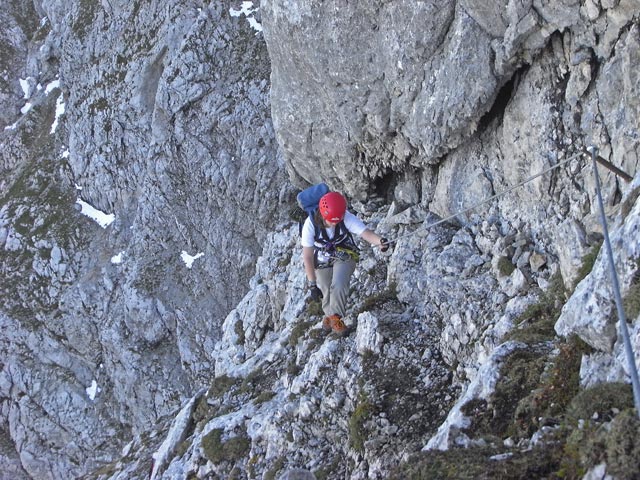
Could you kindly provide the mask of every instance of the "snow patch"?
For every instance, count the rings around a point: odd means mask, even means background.
[[[19,79],[19,82],[24,94],[24,99],[29,99],[30,95],[30,87],[29,80],[28,78],[26,79]]]
[[[111,258],[111,263],[114,264],[121,264],[123,259],[124,251],[121,251],[116,255],[112,257]]]
[[[186,251],[182,251],[181,254],[181,258],[185,264],[188,269],[191,269],[193,264],[195,260],[205,255],[202,251],[194,256],[189,255]]]
[[[105,228],[111,224],[115,219],[115,214],[107,214],[99,210],[87,203],[80,199],[75,202],[80,205],[82,214],[89,217],[95,221],[103,228]]]
[[[56,109],[55,118],[53,123],[51,127],[50,134],[54,134],[58,126],[60,117],[65,113],[65,105],[62,92],[58,97],[56,103]]]
[[[52,125],[50,133],[54,133],[58,125],[60,116],[65,113],[65,106],[62,93],[61,93],[56,102],[56,114],[55,119]],[[19,82],[24,95],[23,98],[26,100],[31,99],[32,91],[30,80],[33,80],[30,76],[25,79],[19,79]],[[47,95],[55,89],[60,87],[60,82],[58,78],[48,84],[45,90],[45,94]],[[24,106],[19,110],[25,116],[33,107],[33,102],[26,102]],[[14,123],[4,127],[4,130],[14,130],[17,128],[18,120]],[[42,91],[42,87],[39,83],[36,87],[36,91]]]
[[[243,1],[240,10],[230,9],[229,12],[232,17],[239,17],[242,15],[244,15],[252,28],[258,32],[261,32],[263,29],[261,25],[252,15],[260,9],[258,8],[253,8],[253,1]]]
[[[98,386],[98,385],[96,380],[92,380],[91,386],[90,386],[85,389],[88,396],[91,401],[95,400],[96,396],[101,390]]]
[[[59,80],[55,80],[51,82],[50,82],[45,89],[45,94],[47,95],[52,91],[55,89],[60,87],[60,82]]]
[[[27,102],[20,110],[23,115],[26,114],[30,111],[33,106],[34,105],[30,102]]]

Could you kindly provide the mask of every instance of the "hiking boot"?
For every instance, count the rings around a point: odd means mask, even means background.
[[[336,317],[331,327],[332,331],[336,334],[340,336],[344,336],[348,334],[349,333],[349,329],[345,324],[343,320],[338,316],[337,315],[333,317]]]
[[[332,330],[334,325],[336,321],[340,321],[341,323],[341,319],[339,315],[336,314],[328,316],[325,316],[323,320],[322,325],[323,330],[328,331]]]

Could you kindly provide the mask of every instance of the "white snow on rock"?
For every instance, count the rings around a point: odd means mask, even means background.
[[[105,228],[111,224],[115,219],[115,214],[107,214],[97,209],[86,202],[80,199],[75,202],[80,205],[82,214],[89,217],[95,221],[103,228]]]
[[[253,16],[254,13],[258,11],[258,8],[253,8],[253,1],[243,1],[240,10],[230,9],[229,12],[232,17],[239,17],[242,15],[244,15],[252,28],[258,32],[260,32],[263,30],[262,26]]]
[[[85,389],[87,394],[90,399],[90,400],[94,401],[96,397],[96,396],[101,390],[98,386],[97,382],[96,380],[92,380],[92,382],[90,386]]]
[[[202,251],[194,256],[190,255],[186,251],[182,251],[181,254],[181,258],[185,264],[188,269],[191,269],[195,260],[205,255]]]
[[[121,264],[123,259],[124,251],[122,251],[112,257],[111,258],[111,263],[114,264]]]

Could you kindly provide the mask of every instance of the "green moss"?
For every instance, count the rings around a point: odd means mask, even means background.
[[[263,369],[259,368],[249,373],[249,374],[244,378],[238,392],[245,393],[249,393],[255,391],[257,387],[265,377],[264,376]]]
[[[100,7],[100,2],[96,0],[82,0],[77,3],[77,10],[74,17],[72,25],[72,30],[79,38],[83,38],[91,28],[95,20],[97,12]]]
[[[586,424],[582,428],[573,430],[569,434],[562,448],[562,456],[558,470],[555,476],[562,479],[581,479],[586,473],[588,469],[584,466],[590,463],[585,456],[585,448],[583,446],[593,434],[595,428],[590,424]]]
[[[565,343],[560,343],[558,355],[552,358],[550,363],[541,376],[537,388],[532,389],[529,394],[520,400],[516,409],[517,433],[521,436],[529,436],[550,418],[558,418],[563,416],[568,406],[579,391],[579,374],[582,355],[590,351],[589,347],[577,337],[573,337]]]
[[[192,417],[195,423],[198,424],[204,421],[208,421],[209,419],[213,417],[213,410],[207,401],[207,396],[203,395],[199,400],[193,412]]]
[[[234,331],[236,334],[238,338],[236,342],[237,345],[243,345],[245,341],[245,337],[244,326],[242,320],[238,320],[235,324],[234,327]]]
[[[143,2],[140,0],[136,0],[133,4],[133,10],[131,16],[132,19],[135,19],[138,15]]]
[[[291,359],[288,363],[287,366],[286,371],[288,375],[292,376],[296,376],[300,373],[301,369],[301,367],[296,364],[295,359]]]
[[[58,246],[68,254],[82,249],[88,242],[91,232],[78,227],[79,214],[74,208],[76,193],[70,186],[68,178],[64,173],[64,161],[56,162],[51,160],[55,137],[49,134],[49,127],[55,114],[55,95],[51,95],[50,100],[32,109],[27,120],[20,127],[19,132],[24,154],[4,177],[7,187],[0,195],[0,205],[10,222],[8,226],[20,235],[20,249],[13,251],[3,251],[4,281],[0,291],[6,311],[19,320],[24,328],[32,330],[41,326],[42,313],[52,313],[59,308],[59,298],[49,297],[50,278],[38,275],[30,267],[37,262],[48,262],[51,257],[51,248],[35,246],[41,242]],[[71,262],[62,282],[74,282],[75,266]]]
[[[356,316],[361,313],[373,310],[392,302],[398,302],[397,288],[395,283],[390,283],[386,289],[365,299],[360,307],[355,314]]]
[[[272,467],[264,473],[264,477],[263,475],[264,480],[275,480],[277,474],[283,467],[285,462],[285,458],[283,457],[279,457],[274,463]]]
[[[118,470],[118,462],[114,462],[104,465],[99,468],[91,473],[87,478],[93,478],[97,479],[104,478],[109,478],[113,476]]]
[[[279,259],[277,264],[280,269],[285,269],[291,262],[293,255],[293,250],[290,250],[286,252],[285,256]]]
[[[271,391],[265,391],[261,393],[255,398],[255,403],[258,404],[264,403],[272,399],[275,395],[275,393]]]
[[[239,380],[234,377],[230,377],[226,375],[222,375],[215,378],[212,384],[207,393],[207,397],[210,398],[214,397],[219,398],[229,391],[238,384]]]
[[[577,273],[576,279],[574,283],[574,287],[588,275],[592,270],[602,245],[602,240],[592,247],[589,253],[583,257],[581,266]]]
[[[579,419],[592,419],[596,413],[599,420],[612,420],[614,409],[621,411],[633,407],[633,398],[632,389],[629,384],[618,382],[613,383],[603,383],[579,392],[571,401],[566,411],[568,420],[576,425]]]
[[[308,301],[306,309],[306,313],[311,317],[316,317],[323,316],[324,314],[321,303],[320,301]]]
[[[604,433],[605,438],[604,442],[606,449],[606,459],[609,471],[615,478],[636,479],[640,478],[640,420],[635,410],[630,409],[623,412],[614,419],[611,425],[610,431]]]
[[[620,213],[623,218],[627,217],[633,208],[637,200],[640,195],[640,187],[636,187],[636,188],[627,194],[625,198],[620,207]]]
[[[244,474],[243,470],[236,466],[234,466],[234,467],[229,474],[227,478],[230,480],[239,480],[247,477]]]
[[[500,276],[504,277],[509,276],[515,271],[516,266],[512,263],[510,259],[504,256],[499,258],[497,264],[497,268]]]
[[[174,458],[179,458],[183,456],[187,451],[191,445],[192,443],[190,438],[187,438],[180,443],[176,449],[174,456]]]
[[[524,316],[520,318],[516,328],[507,333],[502,341],[512,340],[532,345],[551,340],[555,337],[555,332],[554,327],[556,320],[555,315],[545,310],[544,306],[537,305],[536,308],[529,309]]]
[[[357,452],[364,452],[364,443],[368,435],[365,425],[366,422],[370,419],[374,412],[374,408],[373,404],[369,402],[365,395],[361,394],[360,398],[353,413],[349,419],[349,438],[350,444]]]
[[[491,459],[491,457],[503,453],[499,450],[488,448],[470,448],[466,449],[452,448],[445,451],[428,451],[413,455],[408,461],[402,464],[392,471],[388,478],[392,480],[420,480],[435,479],[475,480],[479,479],[492,480],[548,478],[558,469],[560,453],[555,449],[534,448],[529,451],[523,451],[509,452],[505,458],[499,459]]]
[[[603,424],[593,421],[587,421],[582,426],[571,431],[567,437],[563,450],[561,465],[557,473],[558,478],[581,478],[591,468],[604,462],[607,466],[607,473],[615,478],[626,479],[640,479],[640,421],[634,409],[627,409],[618,415],[610,422]]]
[[[257,475],[255,470],[256,466],[260,459],[260,457],[256,455],[254,455],[248,460],[247,465],[247,474],[249,478],[256,478]]]
[[[234,462],[247,455],[250,449],[250,441],[244,434],[239,436],[233,437],[224,442],[222,441],[223,429],[214,429],[204,436],[201,443],[205,455],[208,460],[215,464],[225,461]]]
[[[109,104],[106,98],[102,97],[92,102],[89,106],[89,112],[93,114],[107,110],[109,106]]]
[[[304,222],[305,221],[307,217],[307,213],[301,208],[297,205],[295,205],[289,209],[288,214],[290,219],[295,222],[300,223]]]
[[[296,324],[292,330],[291,335],[289,338],[289,346],[294,347],[296,346],[299,340],[305,333],[309,331],[310,327],[315,323],[312,320],[307,322],[301,322]]]
[[[558,423],[563,417],[569,405],[579,391],[579,374],[582,355],[588,351],[588,347],[576,337],[558,345],[558,354],[550,357],[548,348],[542,350],[531,348],[517,350],[505,358],[500,369],[500,377],[493,392],[487,400],[477,399],[467,403],[461,410],[471,420],[471,424],[463,431],[473,438],[484,438],[499,444],[505,438],[529,438],[544,425]]]
[[[633,322],[640,314],[640,270],[637,270],[634,275],[631,286],[626,293],[623,299],[623,304],[626,317]]]
[[[221,440],[224,429],[214,429],[204,436],[201,442],[201,447],[203,448],[205,455],[208,459],[214,463],[218,463],[225,458],[222,455],[222,444]]]
[[[562,307],[565,302],[567,293],[562,280],[561,274],[558,272],[551,278],[549,288],[540,297],[538,303],[528,306],[522,314],[515,321],[516,327],[505,335],[503,341],[511,340],[531,344],[535,344],[555,339],[555,333],[554,326],[561,312]]]
[[[548,373],[548,375],[543,378],[544,382],[543,386],[547,388],[549,392],[547,396],[548,406],[544,413],[548,415],[556,415],[563,412],[578,392],[580,387],[580,368],[583,355],[593,351],[590,347],[576,336],[572,336],[566,342],[559,345],[559,353],[553,360],[552,367]]]
[[[15,1],[6,3],[11,5],[10,13],[16,22],[23,31],[26,36],[33,35],[38,30],[40,17],[34,8],[34,5],[30,2],[21,2]],[[10,47],[10,44],[3,45],[3,50]]]
[[[465,431],[474,437],[483,436],[492,436],[500,439],[516,435],[520,421],[516,418],[519,402],[538,385],[545,362],[545,358],[539,352],[524,349],[515,351],[505,359],[500,370],[500,379],[488,401],[478,399],[468,403],[462,409],[463,413],[472,420],[470,427]]]
[[[331,464],[327,466],[324,466],[313,472],[317,480],[327,480],[334,477],[334,475],[338,472],[340,465],[340,458],[336,457]]]

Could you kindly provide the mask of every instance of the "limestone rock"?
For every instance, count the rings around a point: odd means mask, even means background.
[[[581,259],[599,233],[592,171],[581,155],[585,145],[596,144],[600,155],[637,178],[629,185],[602,169],[606,214],[611,218],[616,260],[625,297],[637,289],[638,174],[638,3],[634,0],[579,2],[500,1],[370,2],[267,0],[260,2],[100,2],[45,0],[36,3],[9,2],[0,14],[0,37],[6,47],[0,57],[0,296],[0,470],[16,478],[84,478],[108,473],[114,478],[225,478],[244,472],[273,477],[297,470],[356,478],[388,478],[394,464],[426,445],[479,442],[463,432],[462,400],[486,397],[494,382],[501,353],[521,346],[501,343],[526,308],[536,302],[558,269],[570,286]],[[386,255],[363,245],[350,300],[350,318],[359,318],[358,330],[345,338],[322,335],[321,317],[307,307],[297,226],[288,218],[297,186],[321,180],[344,192],[369,226],[396,242]],[[626,378],[626,362],[615,324],[603,253],[569,300],[555,329],[561,335],[577,334],[598,350],[582,360],[582,384]],[[629,319],[635,347],[638,342],[638,318]],[[504,258],[515,270],[501,274],[497,259]]]

